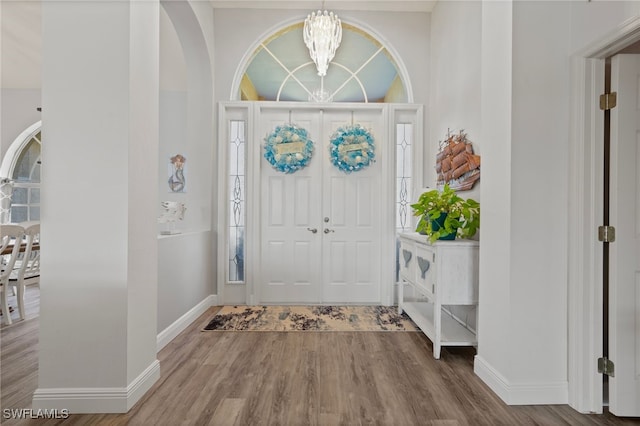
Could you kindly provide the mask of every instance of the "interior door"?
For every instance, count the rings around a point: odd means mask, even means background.
[[[323,215],[323,269],[325,276],[323,282],[323,302],[334,303],[380,303],[380,277],[382,222],[381,175],[382,162],[375,162],[367,167],[351,173],[345,173],[332,164],[327,147],[324,164]],[[323,127],[327,141],[338,128],[357,123],[367,129],[374,135],[378,135],[377,145],[381,145],[384,132],[383,123],[380,110],[354,112],[348,111],[329,111],[324,114]]]
[[[640,175],[638,165],[640,161],[640,55],[618,55],[612,58],[611,79],[611,92],[617,92],[617,107],[611,110],[611,155],[610,190],[610,224],[616,228],[615,242],[610,244],[609,283],[609,355],[615,366],[614,376],[609,378],[609,411],[618,416],[640,416],[640,212]]]
[[[257,294],[259,303],[308,304],[328,303],[337,304],[349,303],[360,304],[381,302],[381,250],[383,214],[381,183],[382,162],[376,162],[356,172],[345,173],[332,164],[329,148],[330,136],[339,128],[356,122],[369,130],[376,138],[376,144],[381,144],[385,133],[382,108],[357,111],[339,110],[300,109],[293,113],[278,109],[264,109],[260,114],[258,135],[270,134],[276,126],[291,122],[306,129],[316,148],[308,166],[289,175],[273,169],[263,158],[260,162],[261,202],[261,264]]]

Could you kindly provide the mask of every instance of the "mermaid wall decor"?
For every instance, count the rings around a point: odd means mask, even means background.
[[[169,169],[169,177],[168,182],[169,188],[169,192],[178,193],[182,193],[186,192],[186,180],[185,175],[186,170],[185,167],[186,159],[182,154],[178,154],[170,158]]]

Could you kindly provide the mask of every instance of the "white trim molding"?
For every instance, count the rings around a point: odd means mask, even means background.
[[[476,356],[474,364],[474,372],[479,377],[508,405],[534,405],[567,404],[568,398],[568,381],[557,382],[525,383],[511,384],[498,372],[480,356]]]
[[[480,356],[476,355],[474,358],[474,373],[479,377],[480,377],[485,384],[504,401],[508,404],[509,396],[509,385],[506,379]]]
[[[602,413],[602,378],[597,372],[596,361],[602,354],[603,331],[602,326],[602,284],[603,264],[602,251],[597,239],[597,228],[603,221],[602,195],[603,191],[603,134],[604,120],[600,111],[595,107],[598,97],[604,90],[604,60],[573,57],[572,63],[572,97],[574,101],[571,117],[569,213],[573,219],[569,222],[568,259],[568,355],[569,405],[580,412]]]
[[[166,346],[176,337],[190,325],[200,316],[211,307],[217,305],[217,295],[209,295],[199,303],[180,317],[173,323],[162,331],[157,336],[157,353]]]
[[[96,388],[38,388],[34,393],[32,405],[34,410],[43,409],[67,409],[71,414],[92,413],[126,413],[153,385],[160,377],[160,362],[156,360],[126,387]]]

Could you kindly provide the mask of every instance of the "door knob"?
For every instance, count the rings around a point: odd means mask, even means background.
[[[308,230],[309,231],[314,234],[318,233],[317,232],[317,228],[307,228]]]
[[[324,217],[324,222],[327,223],[328,223],[330,219],[328,218],[330,217]]]
[[[331,232],[335,232],[335,231],[331,229],[325,228],[323,232],[326,234],[330,233]]]

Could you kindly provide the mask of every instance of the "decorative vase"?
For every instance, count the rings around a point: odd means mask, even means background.
[[[440,228],[444,227],[444,222],[448,214],[443,212],[437,219],[431,221],[431,227],[434,232],[438,231]],[[438,239],[441,240],[455,240],[457,233],[455,229],[454,231],[446,234],[441,235]]]

